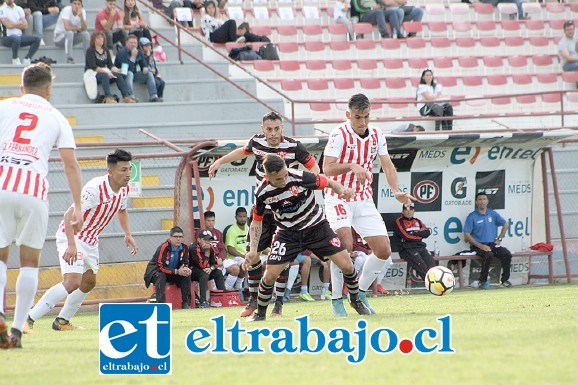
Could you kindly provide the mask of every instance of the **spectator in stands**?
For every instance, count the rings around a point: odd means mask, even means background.
[[[575,33],[575,26],[573,21],[568,21],[563,24],[564,30],[564,36],[560,40],[558,44],[558,51],[563,71],[567,72],[572,71],[578,71],[578,55],[577,51],[578,43],[578,39]],[[578,88],[578,81],[576,85]]]
[[[104,103],[115,103],[117,102],[110,90],[110,83],[116,83],[118,88],[123,95],[128,93],[124,77],[120,76],[120,70],[113,65],[111,57],[110,51],[106,49],[105,44],[106,37],[103,31],[96,31],[91,35],[90,46],[87,50],[86,55],[85,71],[90,69],[96,72],[97,83],[102,85],[105,98]]]
[[[436,101],[444,98],[441,84],[437,83],[434,78],[433,71],[430,69],[425,69],[422,73],[417,90],[417,106],[421,116],[453,116],[453,106],[449,103],[442,103],[444,104],[435,103]],[[436,120],[435,125],[435,129],[436,131],[440,130],[440,124],[442,130],[452,130],[453,120],[449,119],[450,120]]]
[[[120,76],[125,79],[126,87],[126,94],[123,93],[123,101],[126,103],[135,103],[136,99],[134,95],[134,81],[137,71],[137,65],[140,67],[141,77],[146,82],[150,96],[149,101],[154,102],[158,101],[158,98],[155,79],[153,74],[149,71],[148,64],[145,59],[143,53],[138,47],[138,41],[136,35],[129,35],[126,40],[126,46],[120,50],[118,52],[114,63],[116,67],[121,69]]]
[[[307,302],[312,302],[316,300],[309,294],[308,285],[312,264],[319,264],[323,269],[323,274],[322,278],[323,282],[322,291],[320,295],[320,300],[331,300],[331,292],[329,291],[330,281],[330,261],[323,261],[309,250],[303,250],[290,265],[288,276],[287,284],[284,297],[283,302],[289,301],[292,288],[300,270],[301,276],[300,299]]]
[[[165,15],[171,19],[174,19],[174,8],[190,8],[193,10],[198,10],[202,9],[204,5],[202,0],[172,0],[169,6],[165,10]],[[192,20],[188,22],[181,22],[182,27],[193,27],[194,25]]]
[[[60,14],[54,32],[54,44],[60,48],[64,47],[67,57],[67,64],[74,64],[73,51],[73,46],[82,42],[83,52],[85,56],[90,40],[90,35],[87,29],[86,16],[86,12],[83,8],[82,0],[71,0],[71,5],[65,7]]]
[[[435,261],[430,253],[427,249],[427,245],[423,240],[431,235],[431,230],[420,220],[414,217],[415,211],[414,204],[407,207],[403,204],[401,215],[395,221],[395,225],[393,229],[394,237],[399,243],[399,253],[400,257],[407,262],[410,267],[414,268],[418,275],[423,279],[429,269],[435,265]]]
[[[380,0],[383,6],[383,10],[385,18],[390,24],[390,29],[393,35],[395,34],[399,39],[406,38],[401,31],[401,24],[403,20],[403,10],[400,6],[396,0]]]
[[[33,35],[24,34],[23,31],[27,29],[28,25],[23,8],[14,4],[14,0],[5,0],[4,3],[0,8],[0,21],[2,28],[3,35],[1,41],[2,45],[12,49],[12,65],[21,65],[19,64],[29,65],[33,56],[37,51],[41,41],[40,37]],[[30,46],[29,51],[21,64],[18,54],[19,47]]]
[[[239,267],[243,264],[247,248],[247,236],[248,232],[247,219],[247,210],[243,207],[238,207],[235,212],[235,223],[227,227],[224,232],[225,241],[225,245],[227,253],[227,258],[223,263],[223,267],[227,275],[225,282],[226,290],[241,289],[245,274],[245,271]]]
[[[132,34],[138,38],[145,37],[151,41],[152,41],[150,30],[148,28],[143,14],[136,4],[136,0],[125,0],[124,3],[123,18],[123,22],[124,32],[125,38]]]
[[[350,0],[353,7],[360,16],[359,22],[368,23],[373,25],[377,25],[382,38],[389,38],[390,36],[387,30],[386,21],[383,5],[377,0]],[[388,14],[397,18],[397,14],[393,11]]]
[[[511,287],[512,285],[509,281],[512,255],[510,251],[501,245],[509,227],[508,222],[498,213],[488,207],[489,203],[488,197],[485,192],[480,192],[476,194],[476,209],[467,216],[464,226],[464,233],[465,241],[470,243],[471,250],[475,252],[482,260],[482,264],[479,281],[479,289],[489,289],[490,285],[488,277],[491,259],[495,257],[501,260],[502,266],[501,287]],[[497,228],[501,226],[501,230],[499,235],[497,235]]]
[[[350,0],[336,0],[334,6],[334,22],[337,24],[342,24],[346,25],[348,31],[349,39],[352,40],[354,35],[353,28],[353,24],[350,17],[350,11],[351,7]]]
[[[43,39],[43,32],[45,28],[56,24],[59,17],[60,9],[56,1],[54,0],[27,0],[27,4],[30,8],[32,16],[34,33],[36,35]],[[41,40],[41,45],[44,45],[43,40]]]
[[[420,7],[407,5],[407,0],[383,0],[386,6],[397,7],[398,18],[400,23],[412,21],[421,22],[424,12]],[[411,37],[415,37],[417,33],[410,33],[406,36]]]
[[[199,282],[199,292],[200,302],[199,307],[204,308],[209,308],[210,306],[207,301],[207,285],[209,280],[214,280],[216,286],[218,290],[225,290],[225,287],[222,273],[217,264],[217,259],[215,255],[215,251],[211,245],[211,241],[214,237],[210,230],[203,230],[198,234],[196,243],[191,244],[189,254],[189,266],[192,271],[192,280]]]
[[[222,260],[226,259],[226,252],[223,233],[219,230],[215,228],[216,217],[215,212],[211,211],[206,211],[204,214],[204,224],[206,229],[212,233],[213,237],[210,241],[212,246],[215,250],[216,254],[216,257]],[[221,263],[217,263],[222,266],[222,261]]]
[[[116,0],[106,0],[105,7],[98,12],[95,21],[95,31],[103,31],[106,35],[106,46],[111,52],[111,56],[114,44],[118,44],[120,50],[125,44],[125,39],[122,22],[123,18],[123,12],[116,6]]]
[[[180,227],[176,226],[170,230],[170,238],[158,247],[148,264],[146,270],[144,277],[146,288],[152,283],[155,285],[156,299],[158,303],[166,303],[165,289],[166,283],[174,283],[181,289],[182,301],[182,309],[190,309],[191,293],[191,275],[192,271],[189,267],[189,247],[183,241],[184,233]]]
[[[392,133],[413,132],[421,132],[425,131],[424,127],[420,125],[416,125],[412,123],[404,123],[399,125],[399,126],[392,130]]]
[[[217,7],[217,2],[214,0],[207,0],[204,5],[205,13],[201,20],[201,25],[202,31],[207,40],[214,43],[240,42],[244,42],[244,37],[237,38],[237,28],[236,21],[232,19],[226,20],[223,19],[221,14]]]
[[[149,100],[151,102],[162,102],[164,93],[165,82],[161,77],[155,60],[151,41],[145,37],[141,37],[139,40],[139,45],[148,69],[147,74],[143,71],[136,71],[134,80],[146,84],[148,89],[149,95],[152,95]]]
[[[268,42],[272,41],[266,36],[262,35],[257,35],[250,32],[250,27],[248,23],[246,22],[242,22],[237,28],[237,38],[244,37],[244,41],[248,43],[253,42]]]

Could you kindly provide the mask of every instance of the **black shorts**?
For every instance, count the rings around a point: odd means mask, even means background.
[[[276,265],[288,263],[294,260],[301,251],[308,249],[321,259],[326,260],[328,257],[346,249],[335,233],[330,227],[328,222],[326,220],[313,227],[298,231],[279,230],[275,235],[271,246],[272,248],[267,260],[268,264]]]
[[[277,227],[274,218],[274,216],[271,210],[265,210],[263,217],[262,226],[262,231],[258,247],[258,252],[261,252],[266,249],[270,247],[272,242],[273,237],[277,230]],[[247,251],[249,251],[250,245],[250,232],[248,232],[247,237]],[[249,228],[252,220],[252,214],[248,220]]]

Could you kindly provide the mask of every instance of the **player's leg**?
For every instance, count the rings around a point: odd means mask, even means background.
[[[494,249],[493,251],[494,255],[501,261],[501,265],[502,269],[501,278],[500,282],[502,287],[510,287],[513,285],[509,281],[512,256],[511,252],[506,248],[501,246]]]
[[[366,292],[377,278],[380,272],[384,268],[391,253],[391,248],[385,225],[381,216],[372,200],[363,200],[355,203],[353,210],[353,226],[356,231],[369,245],[372,250],[364,264],[364,268],[359,280],[360,298],[368,308],[372,309],[366,297]]]
[[[479,282],[478,288],[483,289],[489,289],[490,285],[488,279],[489,271],[491,263],[491,259],[495,256],[491,251],[485,251],[472,245],[471,250],[476,252],[477,255],[481,257],[482,260],[481,263],[482,264],[480,273]]]
[[[313,297],[309,294],[308,289],[308,284],[310,275],[311,267],[311,257],[307,256],[300,262],[301,270],[301,285],[299,297],[304,301],[311,302],[315,301]]]
[[[349,293],[351,306],[360,314],[364,314],[368,315],[372,314],[371,310],[364,305],[359,299],[359,294],[358,277],[348,252],[345,249],[335,254],[328,256],[332,263],[339,267],[342,272],[344,281]]]
[[[290,300],[290,294],[296,279],[299,273],[299,261],[303,259],[304,255],[300,253],[297,257],[289,266],[288,278],[287,283],[283,297],[283,302],[286,302]]]
[[[5,289],[7,281],[7,261],[9,253],[10,247],[8,246],[6,247],[0,248],[0,348],[5,348],[9,347],[9,338],[8,334],[6,321],[4,313],[4,297]]]
[[[59,257],[60,266],[63,277],[63,281],[55,285],[48,290],[29,313],[24,330],[26,334],[32,331],[34,322],[43,316],[55,306],[59,302],[63,300],[66,296],[79,288],[82,280],[82,275],[84,271],[84,257],[86,252],[83,247],[85,242],[77,242],[77,260],[71,265],[64,261],[63,257],[68,247],[67,241],[62,241],[58,240],[56,244]]]
[[[68,295],[64,305],[59,314],[54,321],[52,325],[52,329],[59,331],[69,331],[79,329],[83,329],[82,327],[76,326],[70,323],[71,318],[75,315],[91,290],[96,286],[96,274],[91,268],[83,273],[81,283],[79,288]]]

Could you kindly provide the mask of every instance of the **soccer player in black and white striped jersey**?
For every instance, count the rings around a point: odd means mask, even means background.
[[[282,158],[288,168],[297,168],[300,163],[315,175],[321,171],[314,158],[305,148],[301,142],[283,135],[283,123],[280,115],[274,112],[269,112],[263,116],[261,129],[262,133],[253,136],[244,147],[239,148],[217,160],[209,167],[209,177],[213,178],[219,167],[223,164],[238,161],[252,155],[256,156],[256,185],[259,186],[263,179],[265,174],[262,162],[264,157],[268,154],[276,154]],[[245,309],[241,313],[241,317],[250,316],[257,307],[257,298],[259,283],[263,273],[262,261],[258,260],[248,269],[248,281],[251,298]],[[272,238],[277,228],[273,219],[273,215],[268,207],[266,208],[262,224],[263,230],[259,240],[258,251],[262,252],[270,247]],[[288,272],[282,272],[277,283],[277,296],[279,302],[274,310],[275,315],[282,315],[275,311],[280,310],[288,276]]]
[[[262,232],[262,222],[266,207],[270,207],[278,227],[271,244],[271,251],[268,256],[266,270],[259,283],[258,309],[247,321],[265,321],[267,307],[272,295],[275,282],[280,273],[297,257],[298,253],[305,249],[311,250],[315,255],[325,260],[330,259],[343,271],[344,281],[349,290],[351,306],[360,314],[370,315],[370,311],[358,298],[358,277],[345,247],[330,227],[323,210],[315,200],[314,190],[328,188],[344,199],[352,198],[353,190],[333,180],[306,171],[289,169],[282,158],[273,154],[267,154],[262,162],[267,176],[259,186],[255,194],[256,201],[253,212],[253,221],[249,230],[252,240],[243,266],[247,269],[259,259],[258,247]]]

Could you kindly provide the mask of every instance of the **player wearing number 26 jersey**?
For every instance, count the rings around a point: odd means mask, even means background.
[[[46,234],[48,219],[48,184],[47,179],[49,155],[54,144],[58,147],[74,203],[70,221],[76,230],[82,225],[80,198],[81,186],[80,170],[74,154],[75,144],[71,128],[64,116],[49,103],[52,87],[52,73],[49,67],[43,64],[36,64],[25,68],[22,75],[22,97],[9,99],[0,103],[0,311],[4,308],[4,293],[6,282],[6,265],[10,246],[14,241],[19,248],[21,270],[16,285],[17,298],[13,325],[10,338],[8,336],[4,316],[0,313],[0,348],[21,347],[20,337],[26,315],[32,304],[38,283],[38,267],[40,254]]]

